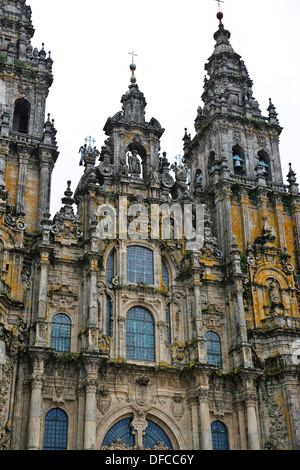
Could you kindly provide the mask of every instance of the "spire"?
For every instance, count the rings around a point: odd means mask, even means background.
[[[202,98],[205,105],[203,111],[204,115],[209,116],[217,112],[239,115],[245,117],[259,120],[263,118],[258,103],[254,98],[252,89],[253,83],[249,76],[247,69],[240,55],[236,53],[230,43],[231,33],[224,27],[223,20],[224,14],[220,11],[217,15],[219,22],[218,30],[214,33],[214,38],[216,42],[213,53],[205,66],[209,78],[205,77],[204,90]]]
[[[219,20],[219,27],[218,31],[214,34],[214,38],[216,42],[214,54],[216,54],[222,52],[227,52],[234,53],[234,51],[231,46],[229,40],[231,36],[231,33],[227,30],[225,30],[222,20],[224,16],[222,12],[218,12],[217,17]]]
[[[147,104],[143,93],[139,89],[135,76],[136,66],[134,62],[134,55],[132,52],[132,62],[130,65],[131,74],[130,84],[127,93],[122,96],[121,102],[123,105],[124,119],[126,122],[140,124],[145,124],[145,109]]]

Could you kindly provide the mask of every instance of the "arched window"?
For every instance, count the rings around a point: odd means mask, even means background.
[[[211,152],[208,160],[208,172],[209,176],[212,175],[215,169],[215,152]]]
[[[114,276],[115,264],[114,259],[114,252],[112,252],[108,258],[106,264],[106,284],[110,284]]]
[[[126,355],[127,359],[154,362],[155,360],[155,334],[153,317],[149,311],[142,307],[133,307],[128,311],[126,319]]]
[[[117,440],[120,440],[125,446],[130,448],[134,447],[135,443],[135,439],[130,425],[131,423],[131,418],[126,418],[116,423],[107,433],[103,441],[102,446],[109,446]]]
[[[164,431],[156,424],[150,420],[146,420],[148,425],[146,429],[145,435],[143,437],[143,447],[146,449],[153,449],[153,447],[160,443],[163,443],[165,447],[166,447],[171,450],[172,450],[172,446],[170,441],[168,437]]]
[[[233,154],[233,159],[234,173],[237,175],[243,175],[245,171],[244,166],[244,153],[243,149],[240,146],[236,145],[238,146],[234,146],[232,150]]]
[[[53,317],[51,331],[51,348],[53,348],[59,352],[70,352],[71,342],[71,320],[67,315],[63,314],[58,314]]]
[[[133,448],[135,445],[135,437],[132,431],[131,424],[132,418],[125,418],[114,425],[107,433],[103,441],[102,446],[108,447],[114,443],[118,440],[128,448]],[[153,449],[153,447],[161,443],[168,449],[172,450],[172,446],[170,441],[167,435],[158,425],[151,421],[147,419],[147,427],[145,433],[143,437],[143,445],[144,449]]]
[[[204,337],[206,341],[206,345],[207,359],[210,364],[213,364],[222,367],[222,363],[221,342],[219,337],[214,331],[210,331],[206,333]]]
[[[261,175],[268,180],[270,179],[270,162],[269,155],[264,151],[259,151],[258,154],[258,159]]]
[[[44,450],[67,450],[68,419],[67,415],[60,409],[51,409],[47,414],[45,419],[44,442]]]
[[[149,284],[152,285],[154,284],[154,276],[153,255],[153,251],[147,248],[140,246],[129,246],[127,249],[127,278],[128,282]]]
[[[112,302],[110,296],[107,295],[106,298],[106,336],[110,337],[111,335],[111,322],[112,306]]]
[[[170,304],[168,304],[166,308],[166,316],[167,332],[168,344],[171,344],[171,319]]]
[[[167,290],[169,290],[169,276],[167,267],[163,259],[162,261],[162,281],[165,286],[166,286]]]
[[[22,99],[18,99],[15,101],[15,105],[13,121],[13,129],[14,131],[27,134],[28,132],[29,121],[30,109],[30,103],[26,100],[23,97]]]
[[[229,450],[228,439],[228,435],[226,427],[220,422],[219,421],[215,421],[211,423],[211,427],[212,443],[213,450]]]
[[[202,171],[201,169],[197,169],[195,175],[195,182],[194,180],[195,185],[199,185],[202,186],[203,182],[203,176]]]

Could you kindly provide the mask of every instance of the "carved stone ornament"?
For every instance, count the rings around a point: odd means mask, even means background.
[[[101,414],[105,415],[109,409],[111,405],[112,399],[111,393],[106,385],[104,385],[98,390],[97,395],[97,406]]]
[[[183,417],[184,413],[184,402],[181,393],[177,392],[174,395],[170,406],[172,414],[177,421],[178,421]]]
[[[121,439],[116,439],[115,441],[108,446],[105,446],[101,447],[101,450],[114,450],[112,451],[119,450],[133,450],[133,448],[127,447],[126,446],[122,441]]]

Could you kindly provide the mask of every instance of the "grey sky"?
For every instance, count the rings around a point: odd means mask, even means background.
[[[171,162],[177,154],[182,154],[182,140],[185,128],[194,136],[194,122],[198,106],[202,104],[201,98],[205,73],[204,66],[214,47],[213,35],[219,26],[216,17],[219,5],[213,0],[150,0],[113,1],[91,0],[26,0],[32,9],[34,26],[36,31],[32,46],[40,48],[44,41],[46,51],[50,51],[54,62],[53,68],[54,80],[47,102],[47,111],[55,121],[60,155],[53,173],[51,215],[60,209],[60,201],[70,178],[74,191],[83,171],[83,167],[79,167],[79,149],[87,136],[91,135],[97,140],[96,145],[100,149],[105,139],[103,128],[108,117],[121,110],[120,98],[126,91],[130,81],[130,51],[136,52],[136,75],[139,88],[145,95],[147,102],[146,119],[156,118],[166,130],[161,142],[161,152],[166,151]],[[288,163],[292,162],[300,182],[300,152],[296,143],[300,106],[299,78],[300,74],[299,36],[300,0],[252,0],[248,2],[241,0],[225,0],[222,10],[224,14],[223,24],[231,33],[231,43],[235,51],[242,56],[254,85],[254,96],[258,101],[265,116],[270,97],[276,107],[283,130],[280,145],[284,182],[288,171]]]

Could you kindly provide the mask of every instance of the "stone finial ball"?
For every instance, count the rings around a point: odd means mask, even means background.
[[[221,21],[222,20],[224,15],[223,14],[222,12],[218,12],[217,14],[217,18]]]

